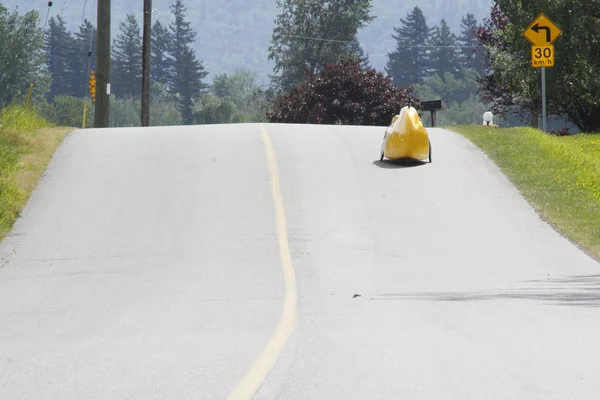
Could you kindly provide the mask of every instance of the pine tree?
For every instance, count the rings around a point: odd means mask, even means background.
[[[459,53],[457,50],[456,36],[451,32],[449,27],[444,19],[442,19],[439,27],[435,27],[434,32],[430,38],[429,42],[431,47],[431,70],[430,74],[435,75],[439,75],[441,79],[445,82],[446,77],[446,73],[458,74],[460,67]]]
[[[361,65],[361,69],[366,70],[370,67],[370,62],[368,54],[365,53],[359,42],[357,38],[354,38],[351,43],[349,47],[350,53],[358,59]]]
[[[434,28],[428,28],[425,17],[422,11],[419,7],[415,6],[413,10],[407,14],[406,19],[399,18],[403,27],[397,28],[393,28],[397,35],[392,34],[392,36],[397,42],[397,47],[395,51],[388,54],[388,60],[385,70],[392,78],[393,83],[397,86],[407,87],[414,84],[423,83],[425,78],[429,74],[430,66],[429,50],[425,47]]]
[[[152,28],[151,35],[151,68],[150,75],[152,81],[162,84],[164,87],[168,87],[170,82],[172,81],[171,75],[173,62],[168,53],[171,40],[171,34],[161,22],[157,20]]]
[[[193,124],[193,106],[196,101],[200,99],[201,94],[204,89],[209,87],[201,81],[209,74],[205,71],[201,61],[196,58],[195,50],[190,47],[185,47],[178,60],[182,67],[177,73],[180,99],[180,111],[185,124]]]
[[[461,60],[462,66],[477,71],[482,75],[485,67],[485,57],[483,49],[477,37],[477,33],[478,25],[474,15],[469,13],[461,20],[461,33],[456,42],[461,46],[463,46],[461,50]]]
[[[112,80],[111,91],[118,97],[130,96],[137,97],[141,92],[142,58],[141,37],[140,26],[135,18],[134,14],[126,14],[126,21],[120,23],[120,32],[114,41],[113,50]]]
[[[71,33],[67,31],[65,22],[60,15],[49,19],[48,27],[45,33],[45,40],[44,49],[47,54],[47,67],[52,79],[50,90],[47,98],[52,99],[57,96],[67,94],[71,92],[72,76],[72,72],[69,67],[69,58],[72,54],[73,40]]]
[[[69,61],[70,69],[73,73],[72,78],[73,83],[70,95],[77,97],[88,96],[88,91],[89,69],[95,68],[96,60],[96,30],[89,20],[85,19],[83,24],[79,25],[79,31],[74,33],[74,44],[72,49],[72,53],[69,57]]]
[[[196,58],[195,52],[190,46],[195,40],[196,34],[190,26],[190,22],[186,20],[185,16],[186,8],[183,4],[182,0],[176,0],[170,7],[175,20],[169,26],[171,36],[171,40],[169,44],[169,53],[173,60],[173,73],[170,79],[171,87],[173,91],[179,94],[180,100],[179,108],[185,125],[193,124],[193,106],[195,101],[199,99],[201,92],[208,86],[201,81],[209,73],[205,71],[201,61]]]

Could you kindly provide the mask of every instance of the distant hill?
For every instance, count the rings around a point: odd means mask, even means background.
[[[268,75],[272,72],[273,64],[268,58],[268,49],[275,18],[278,12],[275,0],[184,0],[188,12],[188,17],[197,33],[196,51],[209,73],[209,81],[216,74],[244,68],[256,71],[260,84],[269,84]],[[387,53],[395,50],[395,42],[391,36],[394,27],[400,25],[399,18],[403,18],[416,4],[423,10],[430,26],[437,25],[444,17],[453,31],[458,34],[461,18],[469,12],[474,14],[478,21],[489,14],[493,0],[425,0],[408,2],[403,0],[373,0],[373,13],[377,18],[359,33],[358,37],[361,45],[368,54],[372,65],[378,70],[383,71],[387,61]],[[84,16],[95,24],[96,0],[54,0],[49,16],[61,14],[72,31],[76,29]],[[143,0],[112,0],[112,12],[111,35],[114,40],[118,31],[119,23],[124,20],[125,13],[135,13],[141,26],[142,22]],[[18,6],[21,13],[35,9],[40,12],[41,24],[45,21],[48,8],[46,0],[2,0],[2,4],[12,11]],[[167,24],[170,20],[169,5],[173,0],[153,0],[153,22],[158,19]]]

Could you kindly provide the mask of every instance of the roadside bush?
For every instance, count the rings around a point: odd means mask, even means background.
[[[40,107],[41,114],[49,121],[61,126],[75,127],[80,128],[82,124],[84,106],[84,99],[67,95],[60,95],[53,98],[53,103],[42,103]],[[87,108],[86,127],[89,128],[93,126],[93,106],[89,99],[85,99],[88,102]]]
[[[194,113],[194,121],[198,124],[222,124],[240,122],[240,118],[236,112],[237,110],[235,104],[231,101],[225,98],[221,98],[210,95],[204,95],[196,106],[196,109]]]
[[[327,65],[319,75],[307,73],[309,80],[299,85],[295,85],[286,93],[281,94],[275,102],[273,109],[266,114],[270,122],[324,124],[369,125],[387,126],[390,122],[393,115],[399,113],[400,109],[410,103],[416,106],[421,99],[413,95],[413,87],[405,88],[396,87],[391,84],[391,78],[372,68],[362,69],[360,63],[355,60],[347,60],[336,64]]]
[[[141,100],[130,96],[120,98],[115,96],[109,100],[109,127],[137,127],[141,126]]]

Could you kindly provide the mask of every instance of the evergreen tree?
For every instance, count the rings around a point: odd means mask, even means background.
[[[130,96],[137,97],[141,92],[142,59],[141,36],[140,27],[133,14],[126,14],[126,21],[120,23],[120,32],[114,42],[113,48],[112,79],[111,91],[118,97]]]
[[[456,42],[461,46],[461,58],[462,66],[477,71],[482,75],[485,67],[485,55],[477,36],[478,25],[474,15],[469,13],[461,20],[461,33]]]
[[[374,18],[371,14],[371,0],[332,0],[328,1],[316,0],[305,0],[301,2],[294,0],[277,0],[277,5],[281,10],[276,19],[276,26],[273,30],[271,44],[269,48],[269,59],[275,61],[273,81],[282,91],[307,79],[305,71],[314,74],[318,73],[325,65],[337,62],[349,56],[348,45],[356,36],[358,29],[364,26]]]
[[[416,5],[413,10],[407,14],[406,19],[399,18],[403,27],[397,28],[393,28],[397,35],[392,34],[392,36],[397,42],[397,47],[395,51],[388,54],[388,60],[385,70],[392,78],[394,85],[404,87],[419,83],[423,83],[425,78],[429,74],[430,66],[430,61],[429,52],[426,46],[434,28],[428,28],[425,17],[421,9]]]
[[[49,19],[48,27],[45,33],[45,40],[44,49],[47,54],[47,68],[50,74],[52,81],[49,93],[47,98],[52,99],[57,96],[66,94],[71,92],[72,80],[72,74],[70,68],[69,58],[72,56],[73,40],[71,33],[67,31],[65,22],[60,15]]]
[[[370,66],[370,62],[368,54],[365,53],[359,42],[357,38],[354,38],[349,46],[350,53],[358,59],[360,63],[362,70],[367,70]]]
[[[193,123],[193,106],[195,101],[198,100],[203,89],[207,87],[201,80],[209,73],[205,71],[201,61],[196,58],[195,52],[190,46],[194,41],[196,36],[185,16],[186,8],[183,4],[182,0],[176,0],[170,7],[175,20],[169,26],[171,36],[171,40],[169,44],[169,52],[173,60],[173,72],[170,78],[172,90],[179,94],[180,101],[179,108],[184,124],[188,125]]]
[[[441,79],[445,82],[447,73],[456,74],[459,72],[460,68],[459,52],[457,50],[456,36],[451,31],[444,18],[442,19],[439,27],[435,27],[434,32],[430,38],[429,42],[431,47],[430,66],[432,75],[439,75]]]
[[[88,96],[88,91],[89,69],[95,68],[96,60],[96,30],[89,20],[85,19],[83,24],[79,25],[79,31],[74,33],[74,44],[72,48],[72,53],[69,57],[69,67],[72,72],[72,89],[70,92],[71,95],[77,97]],[[90,47],[90,40],[91,42],[91,50]]]
[[[195,50],[190,47],[185,47],[178,60],[181,66],[179,70],[175,69],[178,79],[178,83],[180,99],[179,109],[185,124],[193,124],[193,107],[195,102],[200,99],[202,91],[208,87],[202,80],[207,74],[200,60],[198,60],[195,54]]]
[[[157,82],[167,87],[171,80],[172,59],[170,58],[168,53],[171,40],[171,34],[161,22],[157,20],[152,28],[151,35],[151,69],[150,74],[152,82]]]

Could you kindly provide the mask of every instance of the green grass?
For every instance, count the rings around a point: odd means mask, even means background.
[[[449,129],[461,134],[470,140],[490,157],[495,162],[535,209],[556,229],[594,257],[600,261],[600,134],[580,134],[560,137],[547,134],[532,128],[489,128],[473,126],[454,126]]]
[[[0,240],[2,240],[10,230],[28,200],[31,193],[49,162],[55,150],[69,130],[68,128],[54,127],[33,111],[21,106],[11,106],[0,110]]]

